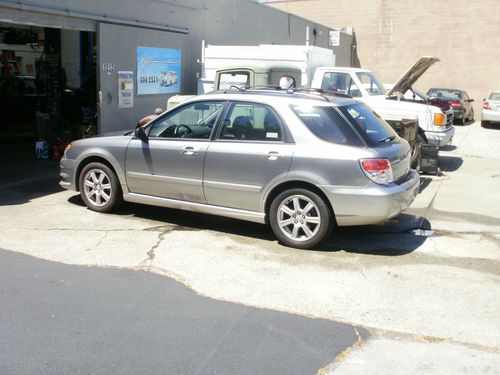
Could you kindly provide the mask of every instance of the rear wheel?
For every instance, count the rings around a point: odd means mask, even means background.
[[[481,121],[481,127],[486,128],[488,127],[488,125],[487,121]]]
[[[107,165],[97,162],[93,162],[85,166],[80,174],[79,185],[81,197],[88,208],[94,211],[101,212],[108,212],[118,207],[123,201],[122,193],[118,179],[115,173]]]
[[[310,248],[318,244],[326,238],[331,232],[333,228],[333,215],[330,209],[324,200],[317,194],[309,190],[303,189],[291,189],[283,192],[276,197],[271,204],[269,214],[270,224],[277,238],[284,244],[291,247],[306,249]]]

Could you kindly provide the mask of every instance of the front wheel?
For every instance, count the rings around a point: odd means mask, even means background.
[[[108,212],[118,207],[123,201],[122,193],[118,179],[113,170],[104,164],[97,162],[93,162],[85,166],[80,174],[79,185],[81,196],[86,206],[93,211],[102,212]]]
[[[269,216],[270,224],[272,229],[279,241],[288,246],[297,248],[308,249],[318,244],[326,238],[331,232],[333,228],[333,215],[329,207],[323,199],[317,194],[309,190],[303,189],[291,189],[283,192],[276,197],[272,202],[270,207]]]

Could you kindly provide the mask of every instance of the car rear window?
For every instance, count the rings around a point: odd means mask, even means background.
[[[346,145],[359,146],[363,145],[363,143],[352,127],[345,120],[339,112],[333,106],[310,106],[296,105],[291,108],[307,127],[312,132],[319,138],[329,142]]]
[[[447,89],[430,89],[427,94],[428,96],[435,97],[445,100],[458,100],[462,99],[462,94],[460,91]]]
[[[370,145],[375,145],[391,141],[398,136],[393,129],[377,114],[366,105],[363,103],[355,103],[348,105],[338,107],[342,114],[353,124],[356,129]]]
[[[491,93],[488,99],[491,100],[496,101],[500,101],[500,93]]]

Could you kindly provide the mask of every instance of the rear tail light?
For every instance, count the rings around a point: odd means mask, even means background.
[[[361,159],[360,164],[364,173],[369,179],[378,184],[389,185],[393,180],[393,176],[391,164],[388,159]]]
[[[449,102],[449,104],[452,108],[457,109],[461,109],[462,107],[461,103],[459,102]]]
[[[484,101],[483,104],[483,109],[490,110],[492,109],[488,101]]]
[[[445,115],[441,113],[438,113],[434,114],[434,125],[438,126],[442,126],[445,125],[446,121],[445,120]]]

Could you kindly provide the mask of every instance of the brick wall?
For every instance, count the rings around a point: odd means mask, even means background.
[[[496,0],[371,0],[296,0],[273,3],[268,5],[331,27],[353,26],[356,33],[358,54],[362,67],[374,70],[384,83],[394,83],[402,73],[421,56],[430,55],[438,57],[441,61],[429,69],[416,84],[416,88],[424,91],[433,86],[441,86],[465,89],[475,101],[476,119],[480,118],[479,114],[482,100],[490,89],[500,88],[500,2]]]

